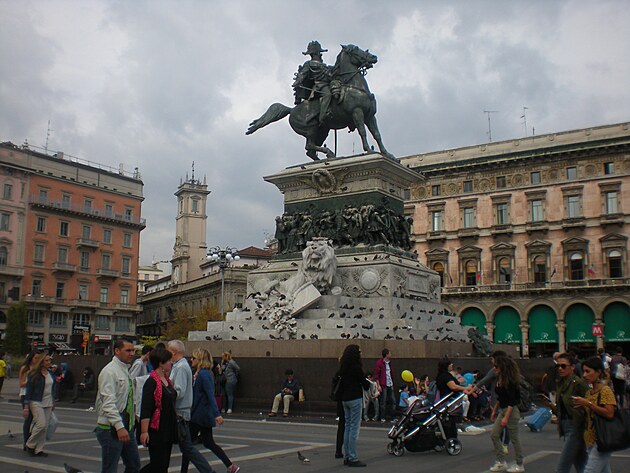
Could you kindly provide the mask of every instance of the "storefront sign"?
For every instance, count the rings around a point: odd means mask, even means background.
[[[604,332],[603,327],[602,325],[594,324],[592,326],[592,335],[595,337],[599,336],[603,336]]]
[[[43,342],[44,340],[44,333],[29,333],[27,336],[31,341],[36,342]]]
[[[95,343],[104,342],[109,342],[112,340],[112,336],[110,335],[98,335],[98,334],[94,336],[94,341]]]
[[[66,334],[62,334],[53,333],[49,334],[49,342],[67,343],[68,339],[68,335]]]
[[[89,324],[87,325],[73,325],[73,333],[76,334],[80,334],[84,332],[89,332],[90,330],[90,328]]]

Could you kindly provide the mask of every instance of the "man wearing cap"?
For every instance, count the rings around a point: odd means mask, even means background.
[[[295,104],[298,105],[304,99],[313,100],[319,97],[320,103],[319,122],[320,126],[329,116],[331,99],[332,95],[330,87],[330,82],[332,78],[331,67],[327,65],[323,62],[322,53],[329,50],[323,49],[318,41],[311,41],[307,47],[307,51],[302,53],[304,55],[310,55],[311,59],[298,68],[293,86],[295,97]]]

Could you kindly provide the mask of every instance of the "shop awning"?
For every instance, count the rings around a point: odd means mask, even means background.
[[[615,302],[607,306],[604,312],[604,321],[605,325],[604,332],[605,342],[621,342],[630,341],[630,307],[622,302]]]
[[[480,309],[476,308],[468,308],[462,312],[461,317],[461,325],[466,326],[473,326],[478,328],[480,333],[486,335],[487,331],[485,326],[486,320],[484,313]]]
[[[63,342],[50,342],[49,345],[57,351],[76,351],[75,348],[70,347],[69,345]]]
[[[494,343],[521,343],[522,337],[520,326],[520,318],[518,312],[514,309],[510,307],[501,307],[496,313],[494,319],[495,328],[494,331]]]
[[[587,306],[583,304],[575,304],[568,309],[565,316],[566,330],[566,340],[570,343],[595,343],[595,338],[592,334],[592,327],[594,320],[594,315],[591,309]]]
[[[528,321],[530,326],[529,331],[529,343],[558,343],[557,317],[554,311],[549,307],[544,305],[533,307],[529,315]]]

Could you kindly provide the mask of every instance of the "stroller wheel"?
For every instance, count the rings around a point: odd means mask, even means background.
[[[400,457],[403,455],[404,455],[405,450],[403,444],[394,446],[393,450],[393,454],[398,457]]]
[[[462,446],[461,442],[457,439],[449,439],[447,442],[447,453],[450,455],[455,456],[462,452]]]
[[[395,443],[393,442],[387,444],[387,452],[390,454],[394,454]]]

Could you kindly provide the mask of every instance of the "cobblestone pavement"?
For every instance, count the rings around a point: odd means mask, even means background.
[[[232,460],[242,468],[241,472],[324,472],[344,470],[341,460],[334,459],[334,443],[336,426],[328,424],[298,422],[282,419],[270,421],[263,417],[246,419],[229,417],[223,426],[215,429],[215,438],[224,448]],[[100,449],[93,432],[96,418],[95,414],[83,408],[57,407],[56,412],[61,422],[53,440],[47,443],[45,450],[49,453],[49,458],[32,458],[22,451],[20,404],[2,399],[0,403],[0,473],[16,473],[63,472],[65,462],[86,472],[98,472],[100,465]],[[417,472],[466,473],[485,472],[493,462],[491,445],[488,432],[461,435],[463,450],[459,456],[453,457],[443,453],[406,453],[401,457],[394,457],[386,452],[388,425],[369,423],[361,429],[358,448],[360,458],[368,464],[365,472],[389,472],[392,468],[409,473]],[[531,433],[522,424],[521,433],[527,471],[553,472],[562,443],[557,436],[554,426],[548,425],[542,433]],[[612,470],[618,472],[627,471],[630,451],[615,453],[612,462]],[[182,454],[175,445],[169,471],[178,473]],[[223,472],[225,468],[212,453],[201,448],[217,472]],[[298,451],[310,459],[310,464],[302,464],[297,457]],[[141,449],[141,460],[144,465],[148,460],[148,451]]]

